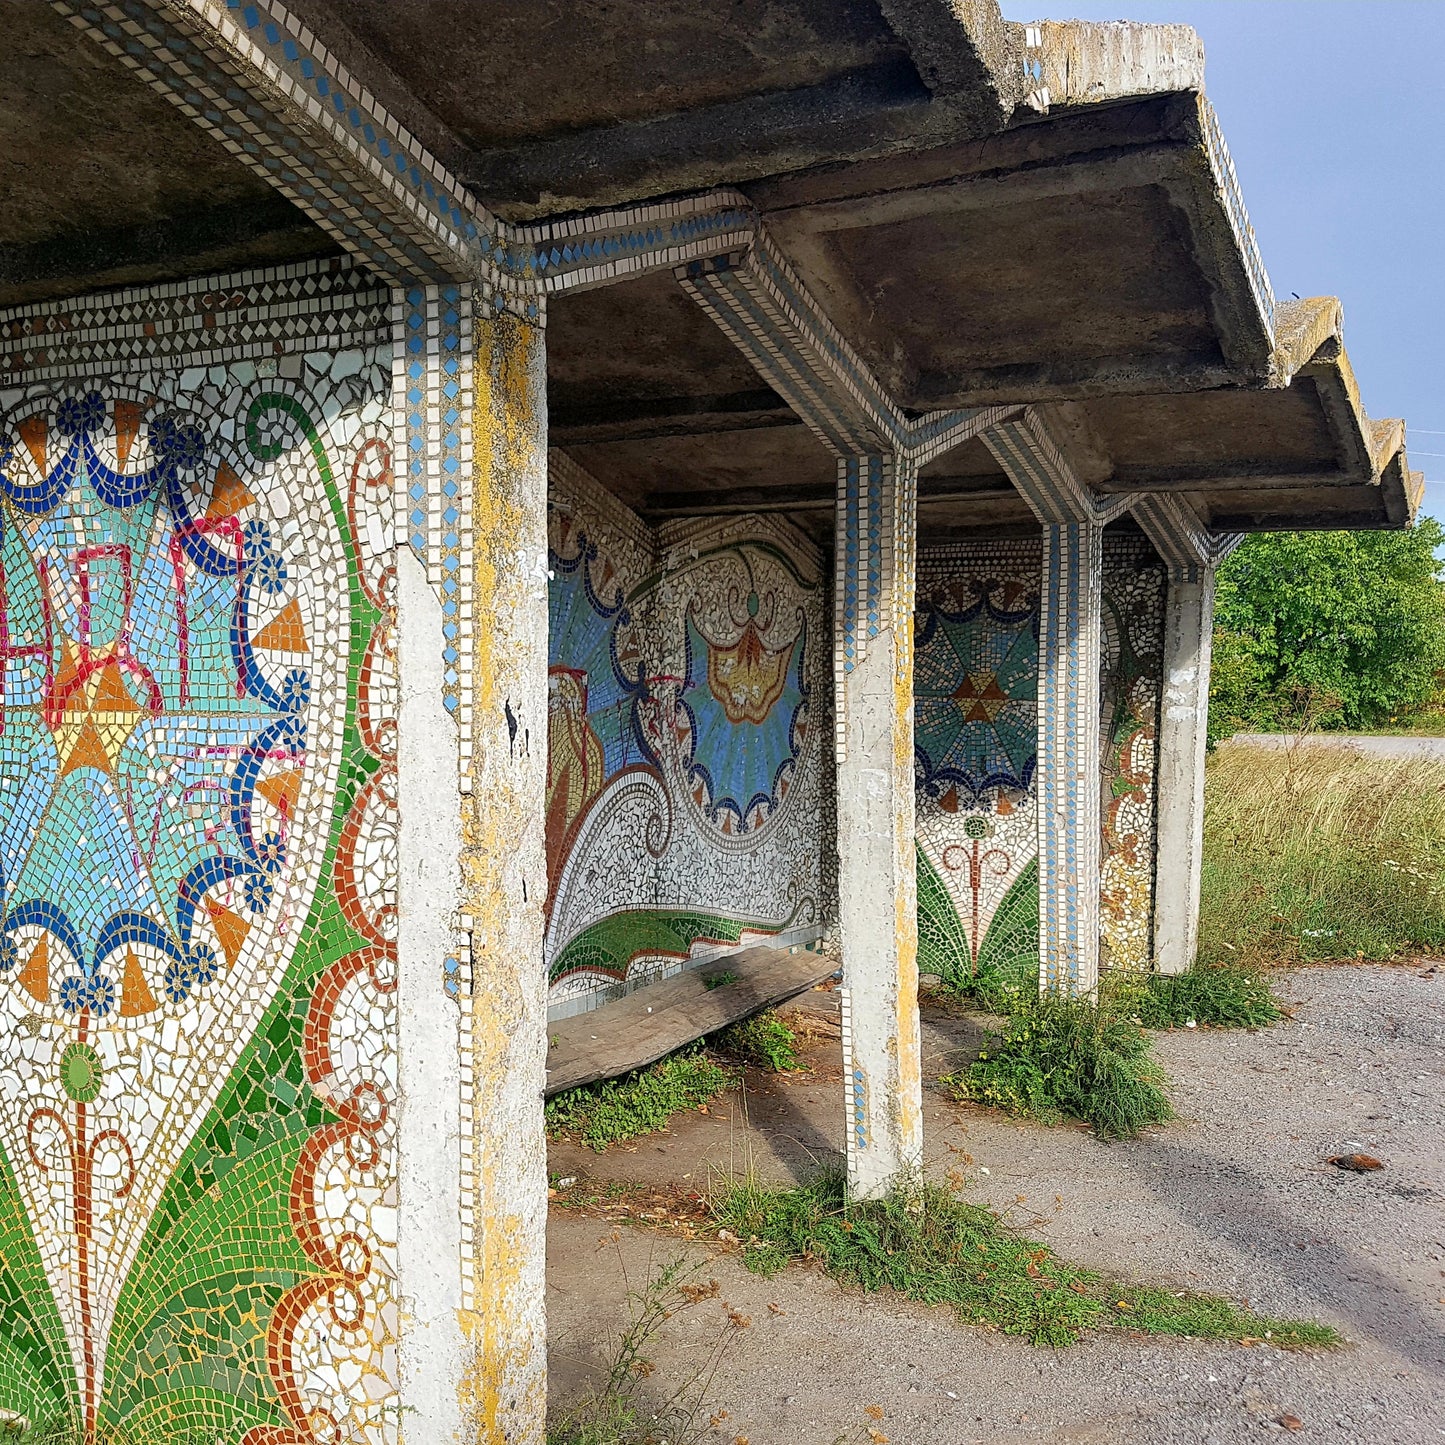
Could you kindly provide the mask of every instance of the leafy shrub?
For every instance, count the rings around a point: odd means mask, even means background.
[[[717,1036],[716,1044],[721,1051],[744,1062],[779,1072],[800,1067],[796,1036],[774,1010],[765,1011],[728,1027]]]
[[[1434,518],[1425,518],[1404,531],[1259,534],[1248,538],[1219,569],[1216,611],[1215,661],[1211,681],[1211,730],[1296,728],[1307,718],[1325,728],[1369,728],[1437,695],[1437,672],[1445,665],[1445,596],[1437,552],[1445,542],[1445,532]]]

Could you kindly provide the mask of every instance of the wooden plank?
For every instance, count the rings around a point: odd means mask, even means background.
[[[811,951],[792,952],[763,945],[711,959],[707,965],[649,984],[617,1000],[549,1025],[546,1095],[617,1076],[645,1066],[706,1035],[810,988],[835,973],[837,963]],[[725,974],[736,974],[736,980],[709,989],[706,981]]]

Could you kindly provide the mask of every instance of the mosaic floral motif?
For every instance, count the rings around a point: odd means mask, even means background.
[[[1162,681],[1165,570],[1143,539],[1106,537],[1103,586],[1104,653],[1101,664],[1101,772],[1102,800],[1101,927],[1107,967],[1149,968],[1152,954],[1155,742]]]
[[[1028,877],[1034,877],[1032,936],[1024,941],[1037,959],[1037,831],[1035,795],[1040,545],[1031,541],[969,544],[919,553],[915,661],[915,728],[916,836],[919,855],[920,952],[943,977],[968,977],[1018,956],[1017,913],[1027,910]]]
[[[395,1433],[391,1087],[390,959],[395,857],[389,761],[394,744],[384,564],[359,538],[391,535],[358,514],[393,495],[385,440],[360,434],[387,421],[388,353],[333,352],[151,375],[141,390],[114,383],[5,394],[0,493],[0,789],[5,790],[0,1008],[13,1046],[0,1066],[0,1304],[7,1310],[0,1354],[0,1406],[42,1421],[77,1417],[88,1433],[119,1423],[147,1441],[192,1429],[250,1445],[317,1439],[314,1426],[334,1418],[338,1438],[383,1441]],[[351,507],[331,465],[343,454],[352,468]]]
[[[722,832],[742,834],[763,824],[784,802],[807,731],[807,699],[804,672],[805,637],[801,632],[792,642],[770,650],[755,619],[760,604],[755,592],[747,598],[748,619],[733,643],[718,643],[705,636],[692,615],[686,620],[687,660],[678,706],[686,721],[687,770],[697,805]]]
[[[671,527],[655,535],[565,458],[553,457],[551,538],[548,854],[553,883],[546,946],[553,1004],[570,1006],[611,986],[669,971],[701,949],[818,926],[822,843],[821,748],[807,708],[817,682],[809,629],[823,625],[817,559],[800,536],[752,518]]]
[[[1037,811],[1035,773],[1040,545],[1030,542],[980,542],[919,553],[916,664],[916,831],[919,854],[919,928],[924,971],[957,978],[1015,960],[1021,969],[1038,954]],[[1146,967],[1149,960],[1152,896],[1154,743],[1162,663],[1163,568],[1142,538],[1106,535],[1104,548],[1101,719],[1102,822],[1101,917],[1106,960],[1111,966]]]

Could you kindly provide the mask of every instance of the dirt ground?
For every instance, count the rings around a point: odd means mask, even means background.
[[[683,1250],[699,1255],[731,1304],[751,1318],[717,1375],[711,1398],[730,1413],[709,1438],[761,1445],[830,1445],[871,1425],[896,1442],[1246,1442],[1270,1435],[1402,1445],[1445,1438],[1445,964],[1313,968],[1280,975],[1294,1018],[1261,1032],[1179,1031],[1158,1037],[1180,1121],[1130,1143],[1104,1144],[1082,1129],[1033,1127],[926,1092],[925,1133],[929,1172],[963,1169],[970,1192],[1073,1261],[1143,1282],[1220,1291],[1266,1312],[1331,1322],[1348,1340],[1343,1350],[1310,1354],[1106,1332],[1057,1352],[956,1323],[950,1311],[842,1289],[817,1271],[794,1267],[770,1282],[748,1275],[729,1246],[553,1207],[549,1231],[549,1311],[554,1399],[574,1396],[625,1315],[623,1268],[634,1283]],[[841,1148],[843,1113],[834,998],[814,990],[802,1003],[814,1028],[807,1074],[747,1076],[745,1090],[676,1121],[670,1131],[598,1154],[572,1145],[553,1146],[552,1175],[581,1178],[572,1196],[613,1179],[686,1192],[748,1167],[777,1182],[800,1177]],[[677,1316],[654,1351],[661,1394],[684,1379],[718,1333],[721,1305],[709,1304]],[[932,1080],[977,1049],[979,1023],[930,1011],[925,1018],[925,1079]],[[1360,1148],[1386,1164],[1373,1174],[1345,1174],[1322,1161]]]

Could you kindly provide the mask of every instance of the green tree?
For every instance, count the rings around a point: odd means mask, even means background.
[[[1222,737],[1238,729],[1273,730],[1313,723],[1326,728],[1364,729],[1428,701],[1438,692],[1438,675],[1445,666],[1445,587],[1436,551],[1445,545],[1445,531],[1434,519],[1424,518],[1405,531],[1258,534],[1247,539],[1219,569],[1211,692],[1211,734]]]

